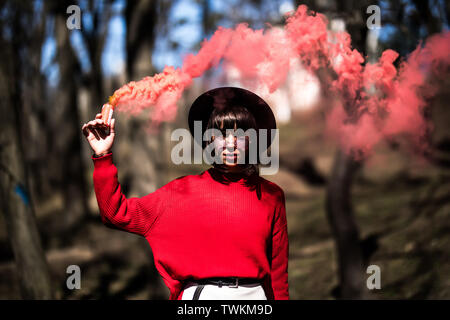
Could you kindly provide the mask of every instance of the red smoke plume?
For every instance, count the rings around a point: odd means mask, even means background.
[[[322,84],[322,90],[330,90],[340,97],[340,103],[333,107],[327,118],[329,131],[338,137],[345,150],[356,150],[361,154],[366,154],[383,138],[406,133],[416,142],[420,141],[428,125],[422,116],[426,98],[432,95],[435,90],[428,85],[427,78],[433,74],[448,68],[450,61],[450,32],[436,35],[428,39],[424,47],[420,45],[401,65],[398,71],[393,64],[398,55],[394,50],[386,50],[376,64],[364,64],[365,58],[356,50],[351,48],[351,38],[347,32],[332,32],[327,29],[328,21],[324,15],[308,12],[307,6],[301,5],[296,12],[287,18],[284,28],[269,28],[265,30],[253,30],[245,24],[239,24],[233,29],[219,27],[210,40],[205,40],[197,55],[190,54],[185,58],[181,69],[166,67],[163,72],[152,77],[146,77],[139,81],[130,83],[117,90],[110,99],[110,103],[119,110],[135,114],[148,107],[152,107],[151,120],[157,123],[174,120],[177,108],[176,103],[180,99],[185,88],[191,84],[193,78],[202,76],[206,71],[222,62],[233,65],[239,70],[244,80],[248,80],[273,92],[285,81],[293,61],[298,58],[304,67],[311,72],[315,72],[320,68],[325,68],[335,73],[335,79]],[[427,97],[419,94],[419,89],[427,93]]]

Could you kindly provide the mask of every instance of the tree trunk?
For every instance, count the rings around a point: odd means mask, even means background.
[[[10,47],[2,41],[2,58],[6,58],[10,49],[9,67],[2,68],[0,85],[3,97],[0,101],[0,206],[5,218],[6,227],[16,263],[17,273],[19,278],[22,297],[26,299],[52,299],[53,295],[49,271],[36,224],[32,202],[28,190],[28,182],[20,129],[23,103],[21,96],[22,76],[22,65],[18,54],[21,44],[17,41],[13,41]],[[20,13],[15,13],[12,27],[18,39],[22,36],[20,22]]]
[[[360,243],[358,228],[354,218],[351,200],[351,189],[354,175],[360,164],[344,151],[338,149],[335,156],[334,163],[331,176],[328,183],[326,198],[326,213],[334,236],[337,249],[338,259],[340,289],[338,293],[338,297],[344,299],[360,299],[364,297],[363,284],[363,262],[362,249]]]
[[[165,137],[164,132],[165,124],[161,124],[158,131],[150,134],[146,131],[146,127],[149,125],[146,117],[137,117],[130,120],[126,127],[120,127],[122,138],[117,142],[121,145],[125,144],[129,145],[133,145],[134,154],[124,155],[127,157],[126,162],[130,164],[124,169],[123,174],[127,177],[123,180],[129,181],[128,191],[129,195],[137,196],[141,196],[148,193],[165,184],[167,176],[167,163],[165,157],[160,157],[164,152],[166,145],[163,141]],[[156,28],[158,20],[157,10],[158,4],[158,0],[145,0],[138,2],[130,2],[127,6],[125,12],[125,16],[127,28],[127,38],[126,42],[127,50],[127,55],[126,70],[128,81],[139,80],[145,76],[152,76],[155,72],[151,57],[156,36]]]
[[[29,197],[23,160],[18,143],[18,131],[15,127],[14,113],[2,102],[0,121],[2,129],[0,133],[0,141],[1,145],[0,162],[1,167],[0,174],[0,190],[1,208],[5,217],[7,231],[15,259],[17,271],[19,278],[22,297],[26,299],[53,299],[49,272],[37,228],[31,201]]]
[[[364,288],[364,262],[362,246],[359,236],[358,227],[353,214],[351,191],[353,182],[353,178],[356,172],[363,164],[355,161],[353,157],[338,147],[334,160],[333,169],[328,184],[326,198],[326,212],[328,220],[334,236],[338,255],[339,289],[337,293],[337,297],[343,299],[362,299],[366,297],[366,292]],[[368,4],[368,1],[355,3],[355,1],[346,1],[338,2],[334,12],[328,12],[327,14],[336,18],[343,18],[345,22],[345,28],[352,38],[352,46],[358,50],[364,56],[366,53],[366,39],[368,32],[365,23],[365,19],[363,15]],[[352,101],[346,102],[346,110],[350,117],[354,111]],[[345,101],[345,93],[341,93],[342,97]],[[344,13],[346,17],[341,17]]]
[[[77,78],[81,71],[78,63],[71,46],[69,37],[70,33],[66,26],[66,16],[62,14],[66,11],[59,10],[55,17],[55,30],[57,46],[57,59],[60,73],[59,90],[57,96],[59,125],[59,133],[57,143],[60,149],[58,152],[62,162],[61,182],[65,206],[62,215],[62,222],[59,226],[61,232],[65,233],[88,215],[88,211],[86,185],[83,173],[85,172],[83,162],[81,156],[81,123],[78,108],[78,90],[76,82]]]

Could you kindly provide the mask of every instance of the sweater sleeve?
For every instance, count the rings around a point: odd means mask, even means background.
[[[272,287],[275,300],[289,300],[288,271],[288,262],[289,248],[287,223],[284,192],[281,190],[281,195],[277,205],[273,230],[272,235],[272,254],[271,275]]]
[[[117,169],[112,160],[112,152],[102,157],[96,158],[92,158],[94,165],[93,179],[95,192],[102,220],[105,225],[122,230],[144,236],[146,236],[158,216],[159,193],[156,191],[141,198],[129,198],[128,200],[122,192],[118,179]]]

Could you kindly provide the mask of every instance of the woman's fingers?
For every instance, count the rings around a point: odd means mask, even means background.
[[[97,119],[93,120],[97,126],[106,126],[103,120],[101,119]]]
[[[85,136],[88,137],[89,133],[88,126],[86,123],[82,126],[82,131]]]
[[[101,113],[97,114],[96,115],[95,119],[90,121],[86,123],[82,126],[82,131],[85,136],[88,137],[90,133],[91,132],[97,140],[104,139],[108,136],[106,129],[109,128],[101,118]],[[115,132],[114,131],[115,120],[113,118],[111,125],[111,132]]]
[[[93,127],[100,129],[102,128],[106,128],[106,125],[105,125],[103,120],[101,119],[94,119],[96,120],[92,120],[87,123],[88,126]]]
[[[92,132],[97,139],[98,141],[100,137],[97,132],[97,126],[95,123],[89,122],[88,123],[83,125],[82,130],[83,134],[87,137],[89,137],[90,133]]]
[[[96,128],[95,127],[91,127],[91,130],[90,130],[94,135],[97,140],[100,140],[100,136]]]
[[[108,135],[106,131],[107,130],[101,129],[96,128],[97,132],[99,135],[101,139],[106,139]]]
[[[115,118],[114,118],[112,119],[111,120],[110,129],[110,133],[113,134],[115,134]]]

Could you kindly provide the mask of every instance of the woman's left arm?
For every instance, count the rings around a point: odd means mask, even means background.
[[[289,300],[288,271],[288,264],[289,248],[287,224],[284,193],[282,190],[278,201],[274,219],[274,225],[272,235],[272,254],[271,277],[273,291],[275,300]]]

